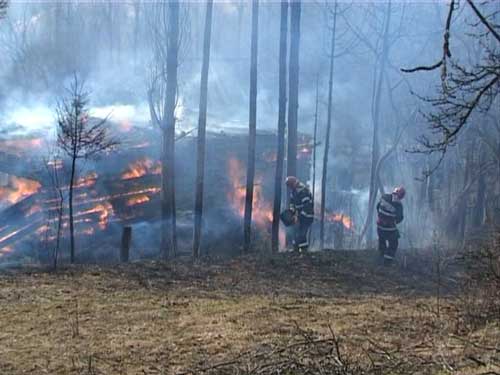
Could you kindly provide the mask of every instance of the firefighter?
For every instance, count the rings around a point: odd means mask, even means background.
[[[293,176],[286,177],[286,186],[288,187],[290,194],[289,203],[290,201],[289,209],[295,214],[294,239],[294,249],[302,253],[307,251],[309,246],[308,239],[308,232],[313,222],[314,216],[314,208],[312,195],[308,187]]]
[[[397,224],[401,223],[403,219],[403,207],[401,202],[405,195],[405,188],[401,186],[395,188],[391,194],[383,194],[376,207],[378,216],[377,221],[377,231],[379,239],[379,251],[384,260],[384,264],[391,264],[394,259],[398,246],[398,240],[400,236],[399,232],[397,228]]]

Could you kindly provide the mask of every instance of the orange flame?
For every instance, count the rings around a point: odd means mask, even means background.
[[[342,214],[336,213],[332,213],[334,214],[327,214],[326,216],[326,220],[330,222],[335,222],[342,223],[345,228],[351,230],[353,229],[353,224],[352,220],[349,216]]]
[[[31,206],[26,214],[26,216],[30,216],[38,212],[42,211],[42,207],[40,205],[36,204],[36,205]]]
[[[232,188],[227,197],[234,212],[243,218],[245,209],[246,188],[244,184],[245,178],[244,169],[240,161],[234,158],[230,158],[228,162],[228,173]],[[271,222],[272,224],[273,214],[272,205],[264,199],[261,185],[262,177],[257,177],[254,187],[252,219],[259,228],[266,228]]]
[[[127,201],[127,206],[132,206],[148,202],[151,199],[146,195],[142,194],[135,197],[129,198]]]
[[[75,187],[79,188],[82,187],[89,187],[94,185],[95,184],[98,177],[98,175],[96,172],[92,172],[87,175],[78,179],[75,185]]]
[[[0,249],[0,257],[4,257],[3,256],[12,252],[13,252],[14,249],[10,246],[6,246]]]
[[[98,203],[95,207],[78,213],[77,216],[80,216],[93,213],[99,213],[99,226],[102,230],[106,229],[109,219],[113,214],[113,209],[112,205],[108,202]]]
[[[5,201],[11,204],[14,204],[27,197],[39,191],[41,184],[37,181],[14,176],[9,176],[9,183],[5,186],[0,186],[0,201]]]
[[[158,161],[154,162],[148,158],[144,158],[136,161],[130,164],[125,172],[122,173],[121,177],[123,180],[130,179],[138,178],[143,176],[147,174],[161,174],[161,165]]]

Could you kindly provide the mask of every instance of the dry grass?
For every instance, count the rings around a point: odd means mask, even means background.
[[[490,321],[472,331],[458,327],[457,311],[460,307],[455,291],[459,273],[449,268],[442,276],[443,282],[438,316],[432,263],[420,261],[422,254],[412,254],[406,267],[383,268],[372,262],[373,255],[365,252],[318,254],[305,258],[283,255],[271,258],[240,258],[232,260],[207,260],[194,264],[188,261],[168,263],[147,262],[114,267],[83,266],[69,267],[54,273],[35,268],[0,273],[0,374],[174,374],[183,372],[200,373],[220,363],[211,373],[249,373],[265,362],[273,364],[273,353],[281,353],[292,344],[323,339],[330,337],[333,329],[347,360],[370,373],[391,374],[421,373],[494,374],[500,372],[500,331],[498,319]],[[267,373],[278,373],[269,365]],[[309,352],[307,361],[315,360]],[[294,358],[302,355],[295,351]]]

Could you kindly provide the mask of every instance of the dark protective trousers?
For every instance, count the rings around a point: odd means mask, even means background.
[[[309,246],[308,237],[308,232],[313,222],[313,218],[309,219],[301,217],[295,227],[294,245],[294,249],[300,251],[307,251]]]
[[[378,227],[377,231],[379,239],[379,251],[382,256],[386,259],[391,260],[395,257],[398,247],[399,232],[397,230],[391,231],[386,231],[379,228]]]

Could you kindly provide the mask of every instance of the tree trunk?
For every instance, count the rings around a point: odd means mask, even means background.
[[[72,158],[71,171],[69,190],[69,211],[70,233],[70,262],[73,264],[75,261],[75,244],[74,231],[73,208],[73,194],[74,182],[76,167],[76,152],[75,150]]]
[[[252,211],[255,170],[255,157],[256,137],[257,85],[257,64],[258,42],[258,12],[259,14],[258,0],[253,0],[252,11],[252,25],[251,48],[250,86],[249,121],[249,135],[248,152],[247,171],[246,194],[244,220],[244,251],[248,253],[251,243],[251,233]]]
[[[134,67],[137,68],[138,49],[141,25],[141,9],[142,5],[140,1],[140,0],[133,2],[134,12],[134,28],[133,45]]]
[[[202,221],[203,205],[204,172],[205,166],[206,127],[207,113],[208,77],[210,54],[211,28],[212,20],[213,0],[207,0],[205,27],[204,36],[203,57],[201,79],[198,131],[197,148],[197,163],[196,186],[194,214],[193,252],[193,257],[198,258],[200,254],[200,245]]]
[[[299,69],[299,53],[301,5],[300,0],[295,0],[290,3],[291,13],[290,48],[289,77],[289,95],[288,118],[288,141],[287,164],[287,176],[296,176],[297,172],[297,132],[298,126],[297,122],[298,110]]]
[[[316,194],[315,196],[316,178],[316,166],[317,144],[317,137],[318,115],[319,93],[319,74],[317,75],[316,86],[315,109],[314,121],[313,140],[313,148],[312,183],[312,192],[313,210],[315,213],[315,200]],[[309,242],[311,245],[312,233],[312,227],[309,233]]]
[[[324,249],[324,232],[326,201],[326,188],[328,164],[329,149],[332,118],[332,108],[333,88],[333,84],[335,45],[337,10],[338,5],[335,1],[333,24],[330,55],[329,78],[328,108],[327,115],[327,122],[322,170],[321,191],[321,201],[320,224],[320,249]]]
[[[275,181],[275,188],[273,206],[272,241],[272,252],[278,252],[279,248],[279,229],[281,206],[282,192],[285,143],[285,135],[286,123],[285,119],[286,113],[286,92],[287,80],[286,76],[287,70],[287,63],[286,59],[287,53],[288,14],[288,1],[282,0],[281,5],[280,38],[279,65],[279,108],[277,150]]]
[[[175,114],[177,83],[178,51],[179,43],[179,1],[171,1],[168,3],[169,11],[169,31],[167,51],[167,68],[166,95],[164,106],[163,147],[162,180],[162,201],[161,205],[162,213],[162,227],[161,250],[164,257],[168,258],[171,253],[176,254],[175,241],[175,234],[176,230],[175,225],[175,154]]]
[[[367,239],[370,243],[372,236],[372,225],[378,186],[376,171],[379,158],[379,143],[378,139],[380,106],[381,92],[384,80],[385,68],[388,58],[389,42],[388,37],[390,25],[391,9],[391,3],[390,0],[387,4],[387,10],[385,18],[382,49],[379,74],[374,81],[374,95],[372,105],[372,119],[373,123],[372,144],[371,166],[370,179],[369,203],[367,216],[359,241],[361,242],[365,234],[367,233]]]

